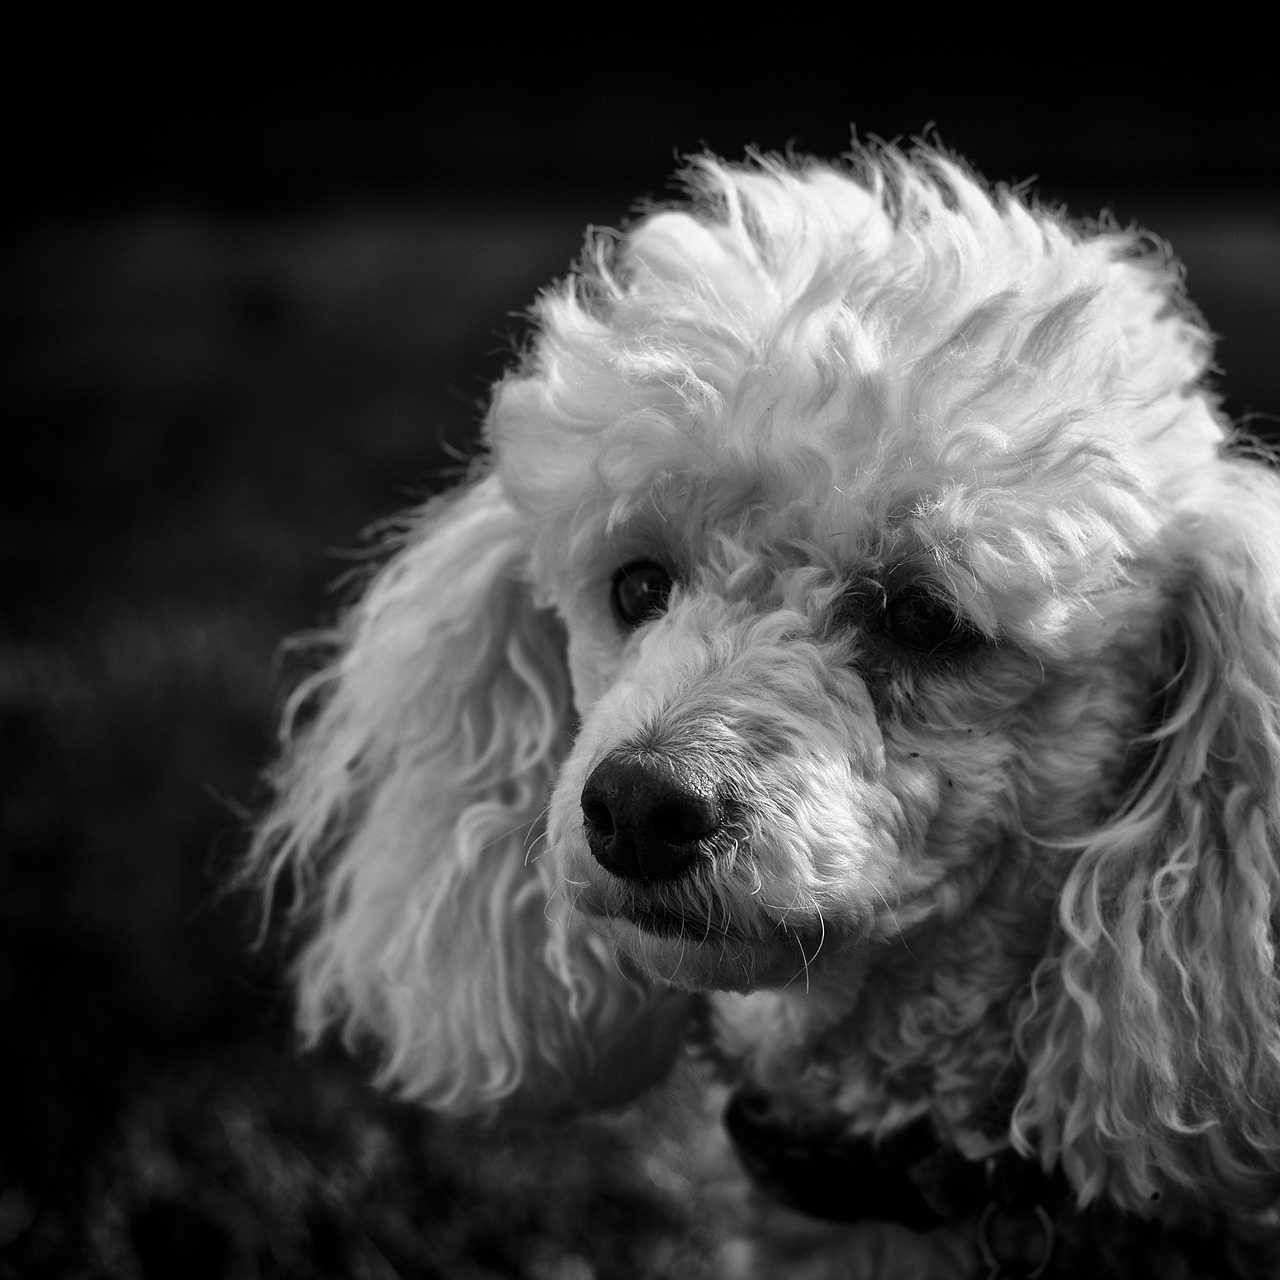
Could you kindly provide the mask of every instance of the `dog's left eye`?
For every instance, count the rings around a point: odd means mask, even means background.
[[[914,589],[898,594],[890,599],[884,611],[882,625],[884,632],[897,644],[905,648],[930,653],[949,653],[970,647],[980,639],[979,633],[955,613],[950,605],[922,590]]]
[[[611,599],[616,614],[624,625],[634,628],[659,616],[665,611],[674,580],[664,567],[654,561],[636,561],[618,570],[613,577]]]

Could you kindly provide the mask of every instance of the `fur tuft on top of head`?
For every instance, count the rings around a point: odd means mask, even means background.
[[[622,235],[590,238],[577,273],[542,297],[534,310],[540,332],[522,367],[497,386],[486,430],[511,500],[542,530],[554,525],[567,540],[596,538],[602,513],[607,525],[624,524],[658,481],[687,491],[701,483],[728,505],[741,485],[759,487],[765,469],[782,471],[779,488],[841,483],[841,461],[855,455],[861,468],[879,464],[904,499],[923,481],[903,460],[944,437],[957,464],[975,454],[1020,475],[1034,450],[1045,459],[1104,453],[1119,460],[1114,476],[1143,490],[1132,505],[1148,515],[1158,492],[1187,483],[1215,459],[1224,432],[1199,390],[1212,343],[1183,292],[1180,270],[1162,246],[1130,232],[1085,232],[1057,214],[1027,207],[1008,190],[989,191],[952,159],[927,150],[911,158],[887,148],[860,153],[854,170],[765,158],[741,167],[700,156],[684,171],[689,204],[650,213]]]

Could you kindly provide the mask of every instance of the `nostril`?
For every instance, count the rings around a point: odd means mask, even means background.
[[[602,800],[595,798],[588,798],[584,789],[582,804],[582,808],[585,820],[594,829],[604,835],[612,835],[614,830],[614,823],[613,816],[607,804]]]

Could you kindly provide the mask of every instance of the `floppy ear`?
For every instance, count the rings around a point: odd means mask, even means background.
[[[297,966],[301,1025],[311,1042],[335,1024],[349,1042],[373,1041],[384,1054],[380,1080],[429,1105],[464,1113],[515,1100],[541,1108],[609,1103],[637,1091],[669,1066],[683,1012],[679,998],[651,993],[619,971],[610,947],[584,927],[556,893],[541,821],[574,718],[559,623],[535,604],[523,576],[531,533],[492,477],[429,505],[410,536],[348,617],[336,661],[295,694],[293,709],[317,705],[308,727],[296,734],[276,775],[277,802],[259,830],[253,856],[270,884],[291,870],[298,912],[311,931]]]
[[[1280,1188],[1280,990],[1275,957],[1280,910],[1280,484],[1258,465],[1226,460],[1174,529],[1172,614],[1167,628],[1162,721],[1150,736],[1151,763],[1120,814],[1084,843],[1060,898],[1058,947],[1037,975],[1036,994],[1019,1034],[1029,1071],[1014,1121],[1015,1140],[1063,1166],[1084,1201],[1102,1194],[1143,1215],[1197,1204],[1246,1210],[1274,1205]]]

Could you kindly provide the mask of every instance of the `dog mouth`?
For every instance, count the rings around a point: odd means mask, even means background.
[[[672,909],[656,904],[634,905],[619,914],[642,931],[665,939],[695,941],[746,941],[745,934],[728,922],[716,922],[701,913],[684,909]]]
[[[618,918],[624,919],[646,934],[665,940],[695,945],[732,943],[748,947],[764,944],[800,945],[804,947],[821,940],[823,931],[795,927],[776,919],[764,918],[750,922],[738,922],[725,918],[714,918],[703,910],[690,906],[671,907],[657,903],[634,903],[612,913]]]

